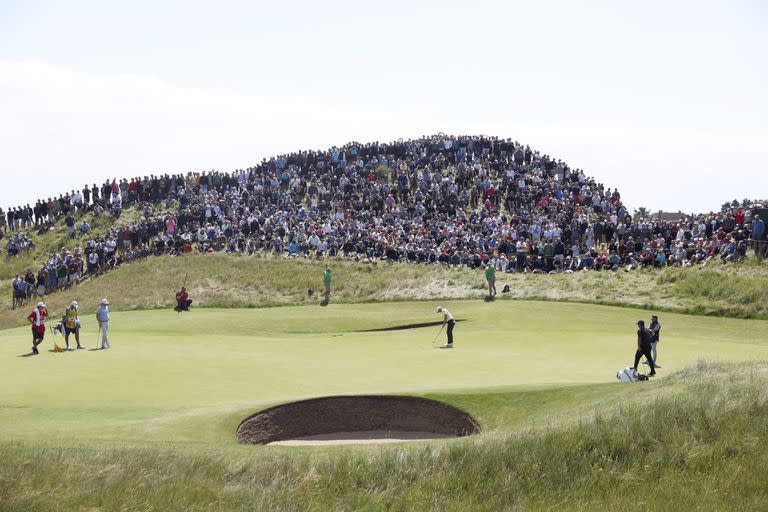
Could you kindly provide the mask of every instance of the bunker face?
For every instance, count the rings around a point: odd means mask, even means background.
[[[238,442],[246,444],[328,444],[384,442],[459,437],[478,433],[480,429],[476,421],[467,413],[443,403],[416,397],[378,396],[340,396],[313,399],[291,403],[271,408],[252,415],[241,422],[237,429]]]

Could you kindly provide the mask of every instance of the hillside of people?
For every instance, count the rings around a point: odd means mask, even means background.
[[[302,151],[268,158],[255,166],[230,172],[208,171],[126,177],[88,186],[29,204],[0,209],[0,235],[4,264],[10,273],[14,307],[36,295],[47,295],[123,264],[152,255],[220,252],[245,255],[271,253],[286,258],[340,257],[375,265],[381,261],[480,268],[489,265],[503,273],[566,273],[702,266],[715,259],[728,263],[767,255],[765,222],[755,213],[768,206],[768,201],[735,202],[716,213],[682,215],[673,222],[635,214],[622,201],[620,191],[595,181],[583,171],[513,140],[482,136],[448,136],[442,134],[413,140],[362,144],[353,142],[321,151]],[[39,241],[54,230],[65,242],[40,255]],[[18,264],[25,254],[34,254],[31,267]]]

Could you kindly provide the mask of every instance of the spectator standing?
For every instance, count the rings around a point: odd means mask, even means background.
[[[752,235],[753,245],[755,252],[758,256],[762,256],[761,246],[763,238],[765,234],[765,224],[763,220],[758,216],[760,215],[755,215],[752,221],[751,228]]]
[[[69,212],[65,218],[65,224],[67,228],[67,234],[70,238],[74,238],[75,226],[75,219],[71,213],[70,214]]]
[[[488,285],[489,297],[493,298],[496,294],[496,288],[495,283],[496,279],[494,267],[490,264],[487,264],[485,270],[485,275]]]
[[[35,283],[36,281],[35,276],[31,269],[32,268],[28,268],[25,274],[24,279],[26,286],[26,300],[29,300],[32,296],[35,290]]]
[[[329,300],[331,289],[332,272],[330,267],[326,267],[323,273],[323,281],[325,290],[324,293],[324,298],[326,302]]]
[[[12,310],[23,305],[25,301],[26,295],[26,282],[21,278],[19,274],[16,275],[12,282]]]
[[[110,346],[108,339],[109,322],[110,322],[109,302],[105,297],[101,301],[99,306],[96,311],[96,317],[101,335],[101,349],[108,349]]]

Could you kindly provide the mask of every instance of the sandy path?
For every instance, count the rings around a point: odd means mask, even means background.
[[[341,432],[306,436],[293,439],[269,443],[270,445],[293,446],[347,445],[348,444],[371,444],[414,441],[434,439],[442,439],[454,437],[454,436],[423,431],[394,431],[372,430],[371,431]]]

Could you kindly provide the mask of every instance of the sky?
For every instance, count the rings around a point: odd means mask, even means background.
[[[265,157],[302,149],[323,149],[350,141],[388,141],[431,134],[486,134],[516,140],[582,170],[610,188],[618,187],[629,210],[708,212],[733,199],[768,199],[768,65],[768,4],[761,1],[535,1],[291,1],[200,1],[0,0],[0,207],[15,206],[112,178],[215,169],[229,171],[258,163]]]

